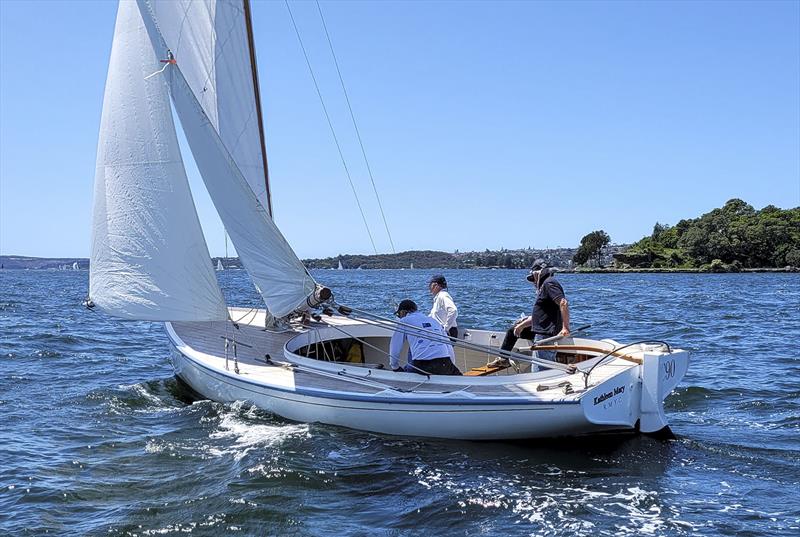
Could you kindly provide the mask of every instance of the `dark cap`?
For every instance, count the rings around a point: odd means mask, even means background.
[[[413,300],[405,299],[400,302],[395,313],[396,316],[398,314],[402,311],[410,312],[414,312],[418,309],[416,304]]]
[[[440,274],[436,274],[431,277],[429,281],[429,285],[435,283],[442,287],[442,288],[446,288],[447,284],[446,280],[444,276]]]
[[[543,259],[539,258],[534,261],[526,278],[530,282],[534,282],[534,273],[542,270],[547,267],[547,262]]]

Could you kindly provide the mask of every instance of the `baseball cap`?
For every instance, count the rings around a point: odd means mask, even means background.
[[[440,274],[436,274],[431,277],[429,281],[429,285],[435,283],[439,285],[444,288],[446,288],[447,284],[446,280],[444,276]]]
[[[534,261],[526,278],[530,282],[534,282],[534,273],[542,270],[547,267],[547,262],[543,259],[539,258]]]
[[[402,311],[410,312],[414,312],[418,309],[416,304],[413,300],[405,299],[400,302],[395,313],[396,316]]]

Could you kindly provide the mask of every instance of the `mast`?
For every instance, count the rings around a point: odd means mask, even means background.
[[[243,5],[251,67],[253,83],[254,94],[260,139],[265,182],[267,198],[267,209],[270,217],[273,216],[267,159],[265,144],[265,140],[258,76],[251,17],[250,0],[243,0]]]

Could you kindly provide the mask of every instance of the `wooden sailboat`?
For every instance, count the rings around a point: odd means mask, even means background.
[[[202,396],[222,402],[248,400],[287,419],[325,423],[388,434],[467,439],[537,438],[621,430],[656,432],[667,426],[662,402],[688,369],[688,353],[660,343],[623,344],[570,337],[554,344],[564,362],[576,362],[577,366],[538,360],[527,342],[506,355],[517,363],[516,368],[486,368],[497,355],[501,332],[462,329],[454,342],[458,367],[472,375],[445,377],[392,372],[388,367],[388,341],[399,322],[336,304],[330,290],[314,281],[271,219],[271,205],[249,2],[124,1],[120,3],[104,100],[96,168],[90,300],[99,309],[120,318],[165,321],[176,375]],[[219,289],[190,193],[170,109],[171,99],[206,187],[242,262],[266,306],[262,309],[228,308]]]

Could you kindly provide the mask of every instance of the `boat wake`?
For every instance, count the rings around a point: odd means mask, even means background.
[[[619,483],[599,483],[594,486],[576,486],[579,480],[587,480],[576,475],[574,486],[566,476],[572,472],[559,470],[558,477],[543,477],[539,482],[530,482],[531,475],[507,474],[486,475],[471,479],[458,473],[452,473],[445,469],[422,466],[412,471],[421,486],[433,491],[439,490],[453,496],[457,504],[465,515],[474,510],[498,510],[506,513],[510,521],[524,520],[534,525],[539,533],[550,534],[592,535],[596,533],[596,523],[589,520],[605,519],[602,526],[614,525],[617,535],[654,535],[666,532],[678,535],[690,534],[695,528],[690,524],[679,519],[680,509],[666,500],[659,492],[638,487],[629,487]]]
[[[253,450],[276,446],[290,438],[305,437],[308,433],[309,427],[305,424],[282,424],[263,423],[265,419],[265,413],[253,405],[238,401],[228,406],[226,410],[213,419],[217,422],[216,428],[208,437],[213,440],[219,441],[219,446],[209,447],[209,454],[216,457],[231,455],[238,461],[242,459]]]
[[[162,379],[127,385],[118,385],[116,389],[102,389],[91,392],[85,397],[89,400],[96,400],[105,405],[107,413],[111,415],[125,415],[133,413],[140,413],[149,414],[179,411],[183,405],[171,394],[166,381]]]

